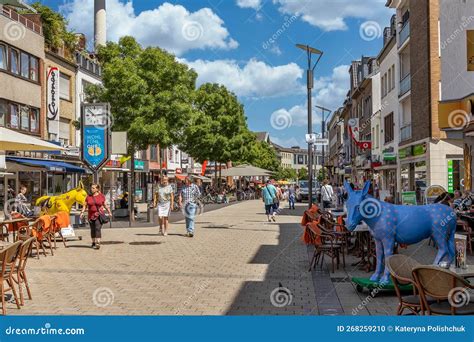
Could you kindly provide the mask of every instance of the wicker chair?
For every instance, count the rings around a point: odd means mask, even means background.
[[[391,277],[399,303],[397,311],[397,315],[402,315],[403,311],[406,309],[410,310],[414,315],[424,314],[424,308],[422,300],[419,295],[419,291],[412,273],[413,269],[421,265],[415,260],[405,255],[397,254],[389,257],[386,261],[385,266],[389,269]],[[409,284],[413,284],[413,295],[402,295],[400,288],[401,285],[406,285]],[[428,303],[432,303],[435,301],[431,298],[427,298]]]
[[[306,230],[309,236],[310,236],[311,244],[313,244],[315,248],[312,260],[311,261],[309,271],[315,268],[318,263],[321,262],[321,268],[322,268],[325,254],[331,258],[332,268],[332,273],[336,272],[335,271],[335,259],[337,262],[337,267],[339,270],[341,248],[341,244],[337,242],[337,236],[333,233],[327,232],[322,225],[317,222],[311,222],[306,226]]]
[[[6,316],[5,292],[12,291],[18,309],[20,309],[20,301],[17,294],[14,283],[13,276],[16,269],[16,262],[19,250],[23,242],[19,241],[2,250],[0,254],[0,265],[1,269],[0,278],[1,289],[0,293],[2,304],[2,314]],[[5,287],[4,282],[6,282],[9,287]]]
[[[28,297],[31,301],[32,297],[28,282],[26,275],[26,265],[28,257],[31,253],[32,248],[36,238],[32,237],[27,240],[23,242],[18,253],[18,264],[16,270],[16,275],[17,276],[13,275],[13,280],[18,284],[20,297],[20,304],[24,306],[23,285],[24,285],[26,289]]]
[[[429,315],[470,315],[474,314],[474,304],[469,301],[470,296],[468,292],[470,289],[474,289],[474,286],[461,277],[451,271],[434,266],[421,266],[413,268],[413,275],[415,280],[418,285],[424,308]],[[439,301],[433,303],[429,303],[428,296],[429,296]]]

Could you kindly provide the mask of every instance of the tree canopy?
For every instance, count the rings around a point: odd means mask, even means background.
[[[133,149],[146,149],[148,145],[157,144],[164,146],[181,143],[184,138],[184,128],[191,118],[194,110],[193,105],[193,98],[197,74],[187,66],[176,61],[175,57],[162,49],[155,47],[142,48],[133,37],[126,36],[121,38],[118,43],[108,42],[106,46],[99,48],[98,57],[103,67],[103,87],[99,86],[88,87],[88,94],[98,101],[110,103],[113,117],[113,130],[123,130],[128,132],[128,137]]]
[[[248,130],[242,104],[241,105],[236,96],[221,85],[207,83],[200,86],[196,91],[194,105],[195,110],[191,115],[190,120],[182,127],[185,127],[184,132],[185,137],[179,145],[187,152],[201,162],[205,160],[210,160],[222,163],[238,160],[247,144],[252,138]]]

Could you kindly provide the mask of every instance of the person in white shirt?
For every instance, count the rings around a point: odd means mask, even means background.
[[[329,184],[328,180],[324,180],[323,182],[323,186],[321,188],[321,193],[323,204],[323,209],[328,208],[332,206],[332,202],[334,193],[332,186]]]

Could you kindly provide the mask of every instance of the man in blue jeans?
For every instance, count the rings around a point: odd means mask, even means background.
[[[179,205],[183,210],[185,217],[187,234],[185,235],[188,237],[193,237],[194,233],[195,221],[194,223],[197,208],[197,204],[201,193],[197,185],[191,182],[190,178],[186,176],[185,180],[185,184],[182,188],[179,194]]]

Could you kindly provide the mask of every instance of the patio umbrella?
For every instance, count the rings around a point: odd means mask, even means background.
[[[224,177],[233,177],[254,176],[269,176],[273,173],[271,171],[256,167],[251,165],[244,164],[238,166],[223,170],[222,171],[221,176]]]
[[[0,126],[0,150],[9,151],[55,151],[66,150],[60,146],[47,142],[37,138],[14,131]]]

